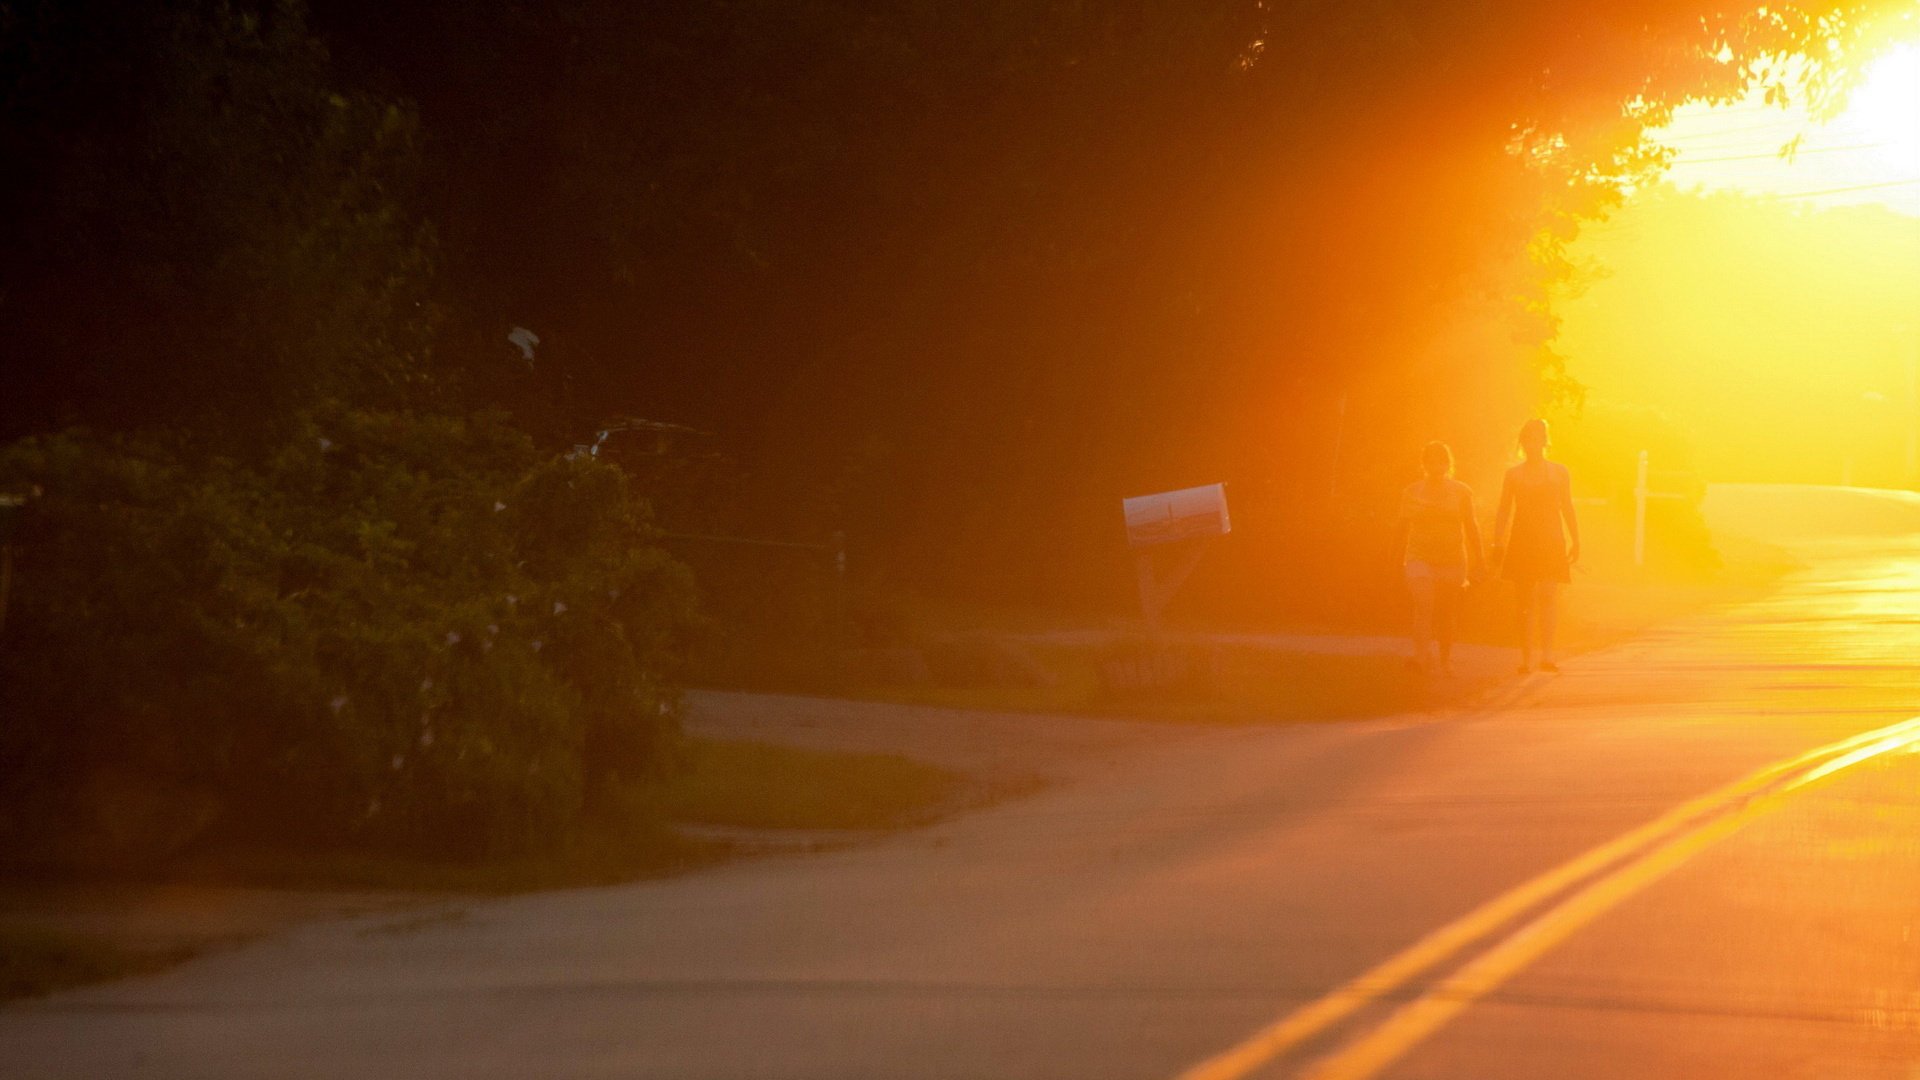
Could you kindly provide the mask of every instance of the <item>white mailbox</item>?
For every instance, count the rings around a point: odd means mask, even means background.
[[[1139,547],[1227,534],[1231,528],[1223,483],[1123,499],[1123,512],[1130,546]]]

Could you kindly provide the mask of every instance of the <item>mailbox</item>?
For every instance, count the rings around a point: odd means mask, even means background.
[[[1223,483],[1208,485],[1123,499],[1123,511],[1129,546],[1143,547],[1183,540],[1225,535],[1231,528]]]
[[[1157,630],[1164,609],[1195,566],[1207,544],[1197,542],[1231,532],[1223,483],[1123,499],[1123,513],[1129,544],[1134,549],[1141,603],[1148,627]],[[1156,559],[1155,550],[1180,541],[1193,541],[1178,545]]]

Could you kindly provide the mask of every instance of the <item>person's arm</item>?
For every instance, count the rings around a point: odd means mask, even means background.
[[[1410,515],[1407,495],[1403,492],[1396,517],[1390,553],[1390,566],[1396,569],[1405,562],[1406,550],[1410,534]]]
[[[1485,564],[1483,556],[1483,545],[1474,510],[1472,491],[1462,486],[1460,510],[1469,563],[1469,575],[1471,580],[1477,580],[1484,577]]]
[[[1502,557],[1509,524],[1513,514],[1514,500],[1511,470],[1503,476],[1501,495],[1498,506],[1491,545],[1494,560],[1497,564]]]
[[[1568,562],[1569,566],[1577,563],[1581,552],[1581,545],[1578,522],[1574,504],[1571,495],[1571,486],[1570,471],[1562,465],[1559,496],[1560,512],[1565,523],[1569,537]]]

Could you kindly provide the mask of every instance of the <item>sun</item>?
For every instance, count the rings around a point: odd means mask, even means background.
[[[1893,49],[1874,63],[1861,83],[1853,90],[1837,123],[1859,137],[1878,160],[1900,179],[1920,177],[1920,45],[1906,44]]]
[[[1648,133],[1650,140],[1675,151],[1666,179],[1680,189],[1734,190],[1789,200],[1809,207],[1878,204],[1905,215],[1920,216],[1920,40],[1895,43],[1865,65],[1838,115],[1829,120],[1810,113],[1799,98],[1782,108],[1768,101],[1762,86],[1754,85],[1737,103],[1693,103],[1681,107],[1665,127]]]

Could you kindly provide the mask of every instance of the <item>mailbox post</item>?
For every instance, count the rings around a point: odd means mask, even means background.
[[[1130,547],[1135,550],[1137,580],[1143,613],[1149,629],[1157,629],[1166,606],[1196,566],[1210,538],[1228,534],[1231,527],[1223,484],[1215,484],[1123,499],[1123,513]],[[1167,552],[1167,557],[1156,560],[1156,552]]]

